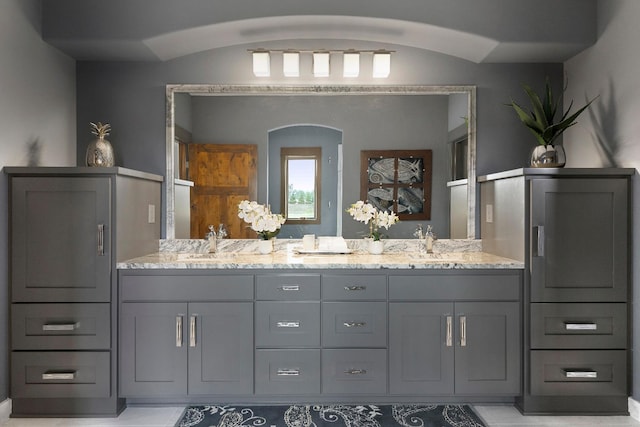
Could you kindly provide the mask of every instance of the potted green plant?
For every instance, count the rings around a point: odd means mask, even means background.
[[[570,127],[576,124],[576,119],[596,98],[592,100],[569,116],[570,111],[573,106],[573,100],[558,121],[556,117],[562,97],[567,87],[566,82],[560,95],[557,99],[554,97],[549,78],[546,78],[545,91],[542,99],[529,85],[522,85],[530,101],[532,109],[528,112],[513,100],[508,105],[512,106],[522,122],[532,133],[536,138],[538,145],[532,150],[530,163],[531,167],[561,167],[565,165],[566,159],[563,147],[556,143],[561,134]]]

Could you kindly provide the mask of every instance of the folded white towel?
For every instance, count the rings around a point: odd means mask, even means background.
[[[321,251],[339,252],[348,250],[348,247],[343,237],[339,236],[318,236],[318,250]]]

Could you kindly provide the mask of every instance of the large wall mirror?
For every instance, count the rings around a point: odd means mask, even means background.
[[[253,144],[257,145],[257,200],[262,203],[269,202],[269,149],[268,133],[293,126],[335,129],[343,136],[339,151],[341,166],[339,189],[341,195],[337,204],[338,232],[346,238],[358,238],[359,225],[347,217],[343,210],[360,198],[360,151],[392,149],[433,149],[432,218],[426,221],[404,221],[392,228],[391,238],[411,238],[418,222],[433,225],[440,238],[476,238],[476,173],[475,158],[476,136],[476,86],[346,86],[300,85],[248,86],[175,84],[166,87],[167,126],[166,131],[166,239],[185,238],[184,233],[176,231],[180,222],[178,205],[184,207],[181,170],[185,163],[178,160],[190,151],[184,148],[185,144]]]

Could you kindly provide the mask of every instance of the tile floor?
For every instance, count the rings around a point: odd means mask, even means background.
[[[117,418],[81,419],[13,419],[0,421],[0,426],[5,427],[173,427],[183,411],[183,407],[173,407],[151,408],[129,407]],[[490,427],[603,427],[634,426],[640,427],[640,422],[628,416],[523,416],[514,408],[510,406],[475,406],[477,411]]]

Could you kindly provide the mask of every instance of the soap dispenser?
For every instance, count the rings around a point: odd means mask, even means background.
[[[426,249],[427,253],[433,253],[433,243],[436,239],[431,225],[427,225],[427,227],[426,231],[424,235]]]
[[[215,231],[215,227],[213,225],[209,225],[209,227],[208,227],[210,231],[206,234],[206,239],[208,240],[209,244],[209,253],[215,253],[217,249],[217,236]]]

